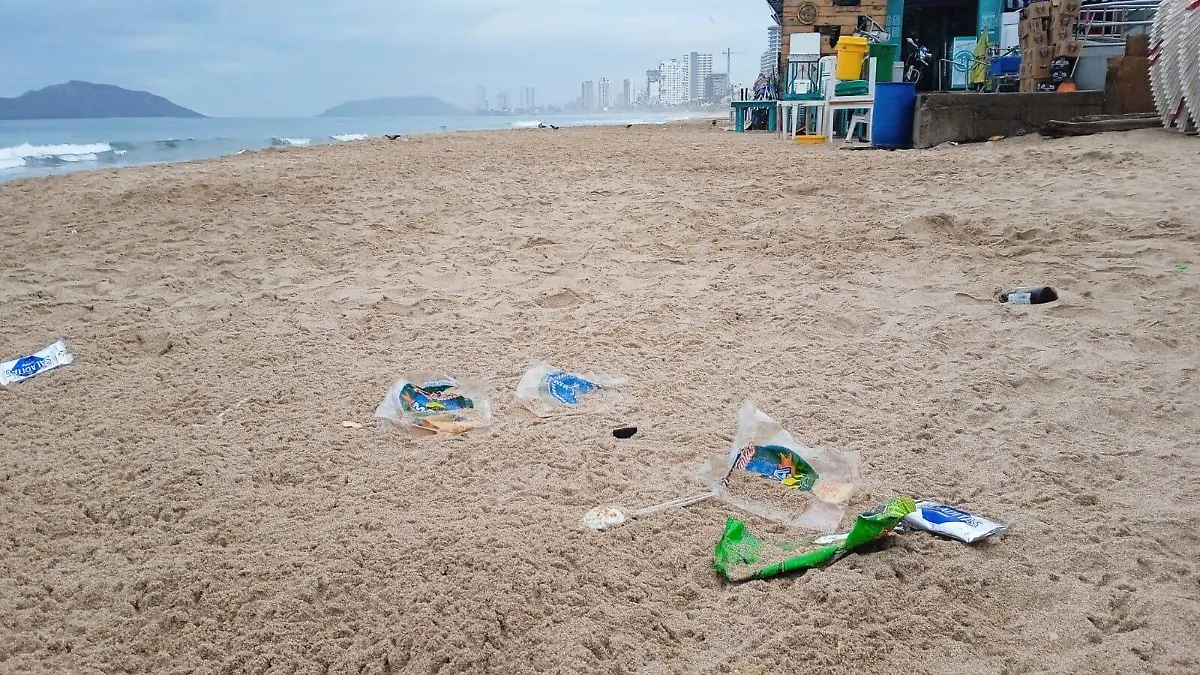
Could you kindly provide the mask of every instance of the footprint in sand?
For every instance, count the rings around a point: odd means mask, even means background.
[[[559,309],[578,306],[584,302],[584,297],[569,288],[564,290],[542,296],[535,301],[537,305],[543,308],[554,309]]]

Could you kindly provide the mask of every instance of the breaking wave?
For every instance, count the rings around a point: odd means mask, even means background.
[[[369,137],[367,134],[356,133],[354,134],[340,134],[331,136],[332,139],[339,142],[343,142],[363,140]]]
[[[26,143],[18,146],[0,148],[0,169],[16,169],[30,164],[51,165],[59,165],[63,163],[90,162],[98,160],[98,154],[112,152],[112,147],[106,143],[41,145],[37,146]]]
[[[285,138],[273,137],[271,140],[271,145],[276,147],[287,146],[308,146],[312,141],[308,138]]]
[[[536,128],[543,123],[539,120],[523,120],[512,122],[510,126],[513,128]]]

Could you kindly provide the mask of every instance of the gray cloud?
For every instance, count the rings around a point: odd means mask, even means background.
[[[533,84],[544,102],[565,101],[576,96],[581,79],[640,79],[656,62],[693,50],[715,53],[731,45],[735,51],[734,80],[746,81],[755,74],[770,18],[767,3],[759,0],[425,0],[6,0],[0,7],[0,62],[5,63],[0,95],[9,96],[69,79],[84,79],[150,90],[211,115],[310,115],[347,99],[386,95],[433,94],[464,105],[473,101],[479,83],[493,91]]]

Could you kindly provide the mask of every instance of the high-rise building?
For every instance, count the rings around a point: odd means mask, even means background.
[[[660,102],[665,105],[679,105],[685,103],[689,100],[689,69],[684,63],[676,59],[671,60],[660,63],[659,72],[659,86]]]
[[[486,88],[483,84],[478,86],[477,109],[485,111],[489,109]]]
[[[535,108],[534,89],[532,86],[523,86],[520,88],[519,97],[518,108],[524,110],[530,110]]]
[[[646,103],[653,104],[657,104],[659,98],[658,93],[660,78],[660,71],[656,69],[646,71],[646,87],[643,95]]]
[[[782,28],[777,25],[773,25],[768,28],[768,44],[767,49],[763,54],[760,61],[760,74],[770,75],[774,75],[778,67],[780,53],[782,41]]]
[[[496,94],[496,105],[498,110],[509,110],[509,95],[508,91],[501,91]]]
[[[593,81],[589,81],[582,82],[580,105],[583,110],[595,110],[595,94]]]
[[[623,82],[621,102],[622,107],[630,107],[633,103],[633,87],[631,79],[625,79]]]
[[[713,73],[706,78],[706,98],[711,99],[722,99],[731,95],[731,88],[728,73]]]
[[[704,89],[707,78],[713,71],[713,55],[692,52],[684,56],[684,60],[688,73],[688,100],[697,100],[708,97]]]
[[[602,109],[607,109],[612,107],[611,88],[611,84],[608,78],[601,78],[599,82],[599,107]]]

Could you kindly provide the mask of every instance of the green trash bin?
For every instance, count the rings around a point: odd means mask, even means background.
[[[869,46],[869,56],[876,58],[876,82],[893,82],[893,77],[894,65],[897,59],[899,50],[899,45],[883,43],[871,43]]]

